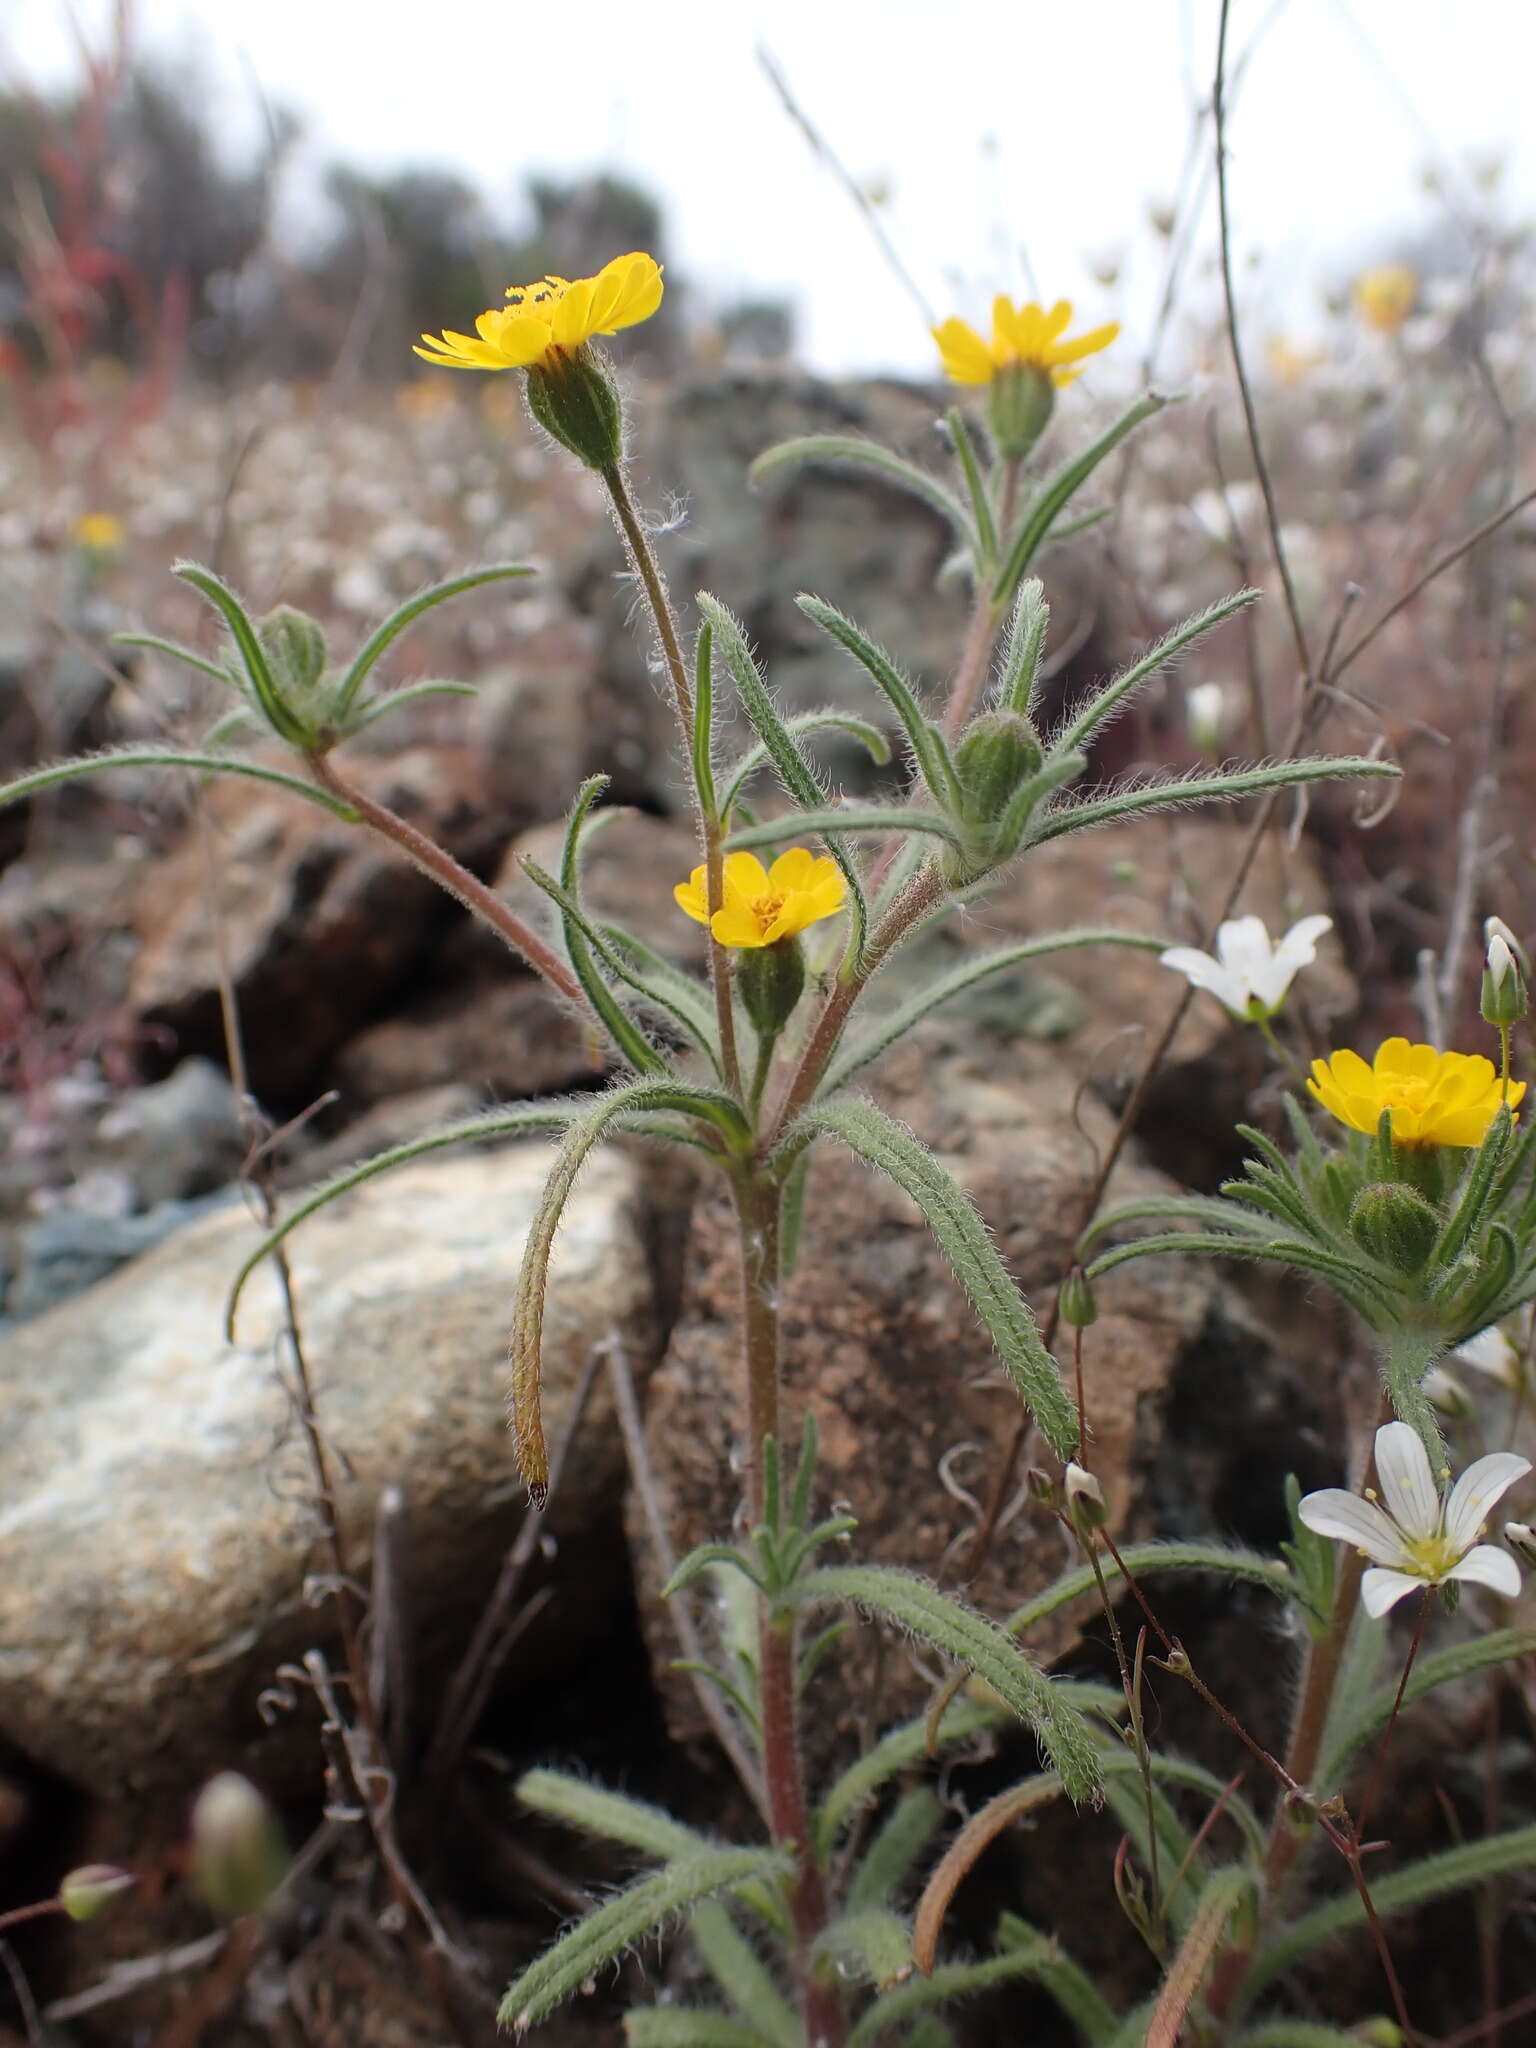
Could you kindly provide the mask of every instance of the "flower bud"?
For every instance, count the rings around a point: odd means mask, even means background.
[[[1081,1267],[1074,1265],[1069,1271],[1060,1289],[1057,1306],[1060,1320],[1073,1328],[1087,1328],[1097,1320],[1098,1312],[1092,1287]]]
[[[1485,970],[1482,979],[1480,1007],[1482,1018],[1491,1024],[1506,1029],[1526,1015],[1529,1007],[1523,979],[1513,950],[1501,931],[1494,931],[1488,939]]]
[[[962,806],[968,822],[984,824],[999,820],[1019,786],[1040,768],[1044,754],[1034,726],[1021,712],[1001,709],[982,712],[967,726],[955,750],[955,765],[962,792]]]
[[[1068,1513],[1080,1535],[1104,1528],[1108,1520],[1108,1510],[1100,1481],[1075,1461],[1067,1464],[1065,1475],[1065,1490]]]
[[[277,1817],[263,1796],[243,1775],[224,1771],[205,1784],[194,1805],[191,1820],[191,1865],[194,1884],[206,1904],[222,1917],[235,1918],[261,1911],[285,1876],[291,1859]]]
[[[1049,370],[1032,364],[1015,363],[997,371],[988,388],[988,423],[994,446],[1001,457],[1017,460],[1029,452],[1049,421],[1055,403],[1055,386]]]
[[[326,732],[332,716],[331,686],[326,667],[327,648],[324,632],[317,621],[297,608],[284,604],[275,608],[256,623],[256,633],[265,657],[277,703],[271,706],[257,685],[269,723],[284,737],[302,746],[335,736]]]
[[[1529,978],[1531,971],[1531,963],[1528,951],[1504,920],[1496,915],[1490,915],[1485,918],[1483,927],[1485,947],[1490,946],[1495,937],[1501,938],[1513,956],[1523,977]]]
[[[528,407],[536,422],[555,440],[591,468],[603,474],[617,468],[623,453],[623,421],[619,397],[606,363],[597,351],[585,345],[572,350],[555,350],[528,369],[525,388]]]
[[[84,1922],[91,1920],[118,1896],[135,1885],[137,1880],[132,1874],[110,1865],[95,1864],[80,1867],[68,1872],[58,1886],[57,1899],[65,1914],[73,1921]]]
[[[1536,1531],[1527,1523],[1510,1521],[1505,1523],[1503,1529],[1504,1540],[1524,1565],[1536,1567]]]
[[[764,946],[742,950],[738,957],[736,979],[743,1005],[759,1039],[772,1039],[778,1035],[799,1002],[805,983],[804,957],[798,938],[792,935]]]
[[[1403,1183],[1377,1183],[1365,1186],[1356,1194],[1349,1216],[1349,1233],[1370,1256],[1404,1274],[1422,1272],[1443,1229],[1439,1213],[1426,1198]]]

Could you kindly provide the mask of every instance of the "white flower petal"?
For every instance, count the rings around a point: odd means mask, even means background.
[[[1508,1598],[1516,1598],[1521,1590],[1522,1580],[1518,1564],[1510,1553],[1491,1545],[1479,1545],[1472,1550],[1446,1574],[1448,1578],[1480,1584]]]
[[[1499,1325],[1494,1324],[1477,1333],[1455,1348],[1452,1355],[1512,1391],[1517,1387],[1519,1379],[1519,1353]]]
[[[1304,1525],[1321,1535],[1343,1541],[1364,1552],[1379,1563],[1394,1565],[1402,1561],[1406,1554],[1400,1532],[1380,1507],[1342,1489],[1325,1489],[1302,1497],[1297,1512]]]
[[[1242,1016],[1246,1013],[1247,987],[1242,978],[1234,975],[1210,955],[1192,948],[1171,948],[1159,955],[1160,963],[1184,975],[1193,987],[1213,994],[1235,1015]]]
[[[1362,1602],[1368,1615],[1374,1619],[1384,1615],[1400,1600],[1409,1594],[1421,1590],[1426,1582],[1422,1579],[1399,1571],[1372,1567],[1364,1573],[1361,1584]]]
[[[1395,1421],[1377,1430],[1375,1444],[1377,1470],[1387,1510],[1409,1538],[1422,1541],[1434,1536],[1441,1526],[1441,1503],[1426,1451],[1416,1431],[1405,1422]]]
[[[1317,940],[1334,926],[1332,918],[1322,914],[1312,914],[1300,920],[1285,934],[1276,950],[1300,965],[1310,964],[1314,960]]]
[[[1217,956],[1226,969],[1247,979],[1269,966],[1273,948],[1268,933],[1260,917],[1250,915],[1223,923],[1218,930],[1216,941]]]
[[[1457,1481],[1445,1509],[1446,1536],[1454,1550],[1462,1550],[1474,1543],[1484,1523],[1506,1491],[1532,1470],[1530,1461],[1518,1454],[1499,1452],[1483,1456],[1470,1465]]]

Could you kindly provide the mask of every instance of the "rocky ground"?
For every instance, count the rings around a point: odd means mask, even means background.
[[[559,1240],[548,1317],[546,1404],[553,1437],[573,1423],[571,1455],[544,1524],[530,1528],[502,1413],[507,1305],[549,1150],[537,1141],[436,1155],[359,1189],[295,1234],[290,1269],[309,1387],[299,1386],[274,1273],[257,1280],[231,1345],[221,1335],[227,1286],[258,1234],[252,1149],[279,1128],[259,1174],[280,1206],[335,1169],[481,1105],[600,1085],[599,1064],[538,984],[387,849],[273,791],[230,783],[198,796],[134,775],[38,804],[0,851],[4,1164],[0,1174],[0,1911],[87,1858],[129,1862],[149,1878],[122,1915],[18,1949],[63,2042],[157,2041],[205,1975],[179,1952],[209,1934],[176,1863],[187,1797],[211,1768],[245,1768],[281,1800],[296,1838],[320,1824],[325,1734],[303,1659],[335,1659],[334,1598],[370,1605],[403,1824],[418,1868],[487,1983],[505,1976],[605,1867],[517,1815],[507,1785],[526,1761],[552,1756],[715,1818],[731,1801],[659,1605],[655,1535],[633,1490],[609,1378],[589,1363],[617,1339],[641,1395],[656,1510],[675,1552],[730,1523],[737,1394],[729,1249],[714,1195],[626,1144],[588,1167]],[[518,855],[548,857],[555,820],[582,775],[605,767],[627,812],[594,843],[587,895],[682,965],[698,964],[698,935],[670,900],[693,855],[666,718],[635,641],[609,535],[572,505],[533,594],[472,599],[419,658],[461,665],[484,689],[355,760],[357,774],[513,899],[530,895]],[[803,1260],[786,1292],[790,1405],[819,1415],[825,1492],[853,1503],[865,1553],[953,1577],[1017,1409],[914,1207],[838,1157],[813,1171]],[[1369,1390],[1345,1332],[1305,1295],[1170,1261],[1127,1269],[1106,1291],[1084,1357],[1100,1470],[1121,1531],[1277,1541],[1283,1476],[1336,1478],[1342,1422]],[[689,517],[662,545],[677,588],[714,587],[740,612],[793,705],[861,701],[856,676],[788,602],[799,587],[821,589],[933,682],[954,650],[961,597],[933,586],[945,537],[921,506],[850,478],[811,478],[765,498],[742,490],[742,463],[769,441],[814,427],[890,432],[926,454],[932,405],[894,386],[853,393],[794,380],[680,394],[656,431]],[[873,1075],[874,1092],[932,1143],[976,1198],[1029,1292],[1054,1284],[1129,1080],[1181,991],[1149,953],[1100,951],[1007,978],[935,1020]],[[1082,919],[1189,940],[1226,886],[1242,824],[1190,815],[1055,843],[900,971],[922,977],[967,949]],[[307,1887],[209,2040],[426,2044],[439,2038],[391,1970],[347,1858]],[[1233,1163],[1233,1117],[1274,1111],[1261,1048],[1200,1002],[1176,1037],[1119,1178],[1212,1186]],[[154,660],[68,718],[36,715],[38,644],[15,644],[0,667],[11,766],[45,742],[117,738],[184,704]],[[867,1631],[828,1668],[818,1758],[842,1758],[859,1723],[919,1709],[935,1673]],[[237,505],[231,545],[258,589],[297,557],[337,627],[355,631],[339,576],[253,504]],[[1001,1612],[1059,1567],[1059,1536],[1018,1500],[971,1594]],[[452,1729],[453,1679],[509,1553],[520,1557],[515,1628],[478,1711]],[[1207,1617],[1263,1733],[1274,1715],[1273,1645],[1259,1595]],[[1334,902],[1330,865],[1307,840],[1259,868],[1246,903],[1275,923]],[[1130,627],[1112,600],[1084,613],[1089,566],[1066,554],[1050,570],[1059,611],[1089,619],[1057,687],[1105,668]],[[1358,992],[1331,940],[1296,1019],[1304,1039],[1347,1027]],[[431,526],[380,554],[370,602],[441,568],[462,535]],[[343,1523],[351,1585],[339,1587],[319,1526],[304,1421],[311,1396]],[[281,491],[301,427],[279,420],[238,489]],[[486,554],[511,546],[494,467],[470,477]],[[110,2001],[97,1991],[116,1965],[171,1954],[163,1980]],[[1041,1649],[1088,1669],[1101,1652],[1074,1616]],[[230,1086],[223,990],[235,994],[251,1099]],[[1133,762],[1156,729],[1121,729],[1104,769]],[[608,2005],[548,2038],[614,2038]],[[524,483],[553,503],[565,489],[526,448]],[[199,508],[170,507],[162,538],[191,546]],[[351,483],[367,511],[385,459],[369,454]],[[463,421],[411,420],[449,452]]]

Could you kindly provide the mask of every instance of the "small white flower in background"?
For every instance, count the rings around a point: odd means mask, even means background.
[[[1191,687],[1185,695],[1185,709],[1188,733],[1192,744],[1204,755],[1215,757],[1228,725],[1228,702],[1226,688],[1219,682],[1208,682]]]
[[[1322,914],[1300,919],[1276,945],[1259,917],[1247,916],[1223,923],[1217,932],[1215,957],[1193,948],[1176,947],[1159,954],[1160,963],[1184,975],[1194,988],[1214,994],[1234,1017],[1247,1021],[1267,1019],[1278,1011],[1298,970],[1316,959],[1316,941],[1332,927],[1332,919]]]
[[[1503,1533],[1506,1543],[1528,1564],[1536,1565],[1536,1533],[1529,1524],[1511,1521],[1504,1524]]]
[[[1466,1340],[1452,1351],[1453,1357],[1513,1392],[1518,1392],[1523,1382],[1523,1371],[1521,1353],[1499,1325],[1491,1325]]]
[[[1305,1495],[1297,1509],[1302,1522],[1317,1533],[1349,1543],[1373,1561],[1362,1580],[1362,1600],[1368,1614],[1377,1619],[1410,1592],[1453,1579],[1481,1584],[1509,1598],[1518,1595],[1521,1583],[1518,1565],[1508,1552],[1478,1541],[1485,1521],[1505,1492],[1532,1469],[1529,1459],[1507,1452],[1488,1454],[1469,1466],[1444,1500],[1437,1489],[1426,1451],[1415,1429],[1397,1420],[1376,1431],[1376,1463],[1384,1505],[1337,1488]]]

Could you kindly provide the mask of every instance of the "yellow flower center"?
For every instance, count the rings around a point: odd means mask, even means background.
[[[761,930],[766,934],[783,910],[787,897],[784,892],[756,896],[751,902],[750,909]]]

